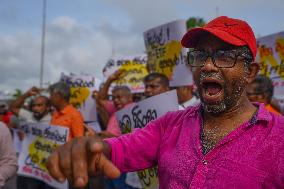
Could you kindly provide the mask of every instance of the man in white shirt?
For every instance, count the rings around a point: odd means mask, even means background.
[[[11,104],[10,108],[13,113],[18,116],[20,120],[31,123],[49,123],[51,118],[50,111],[50,102],[47,96],[38,96],[36,95],[40,95],[40,89],[36,88],[37,87],[33,87],[25,93],[16,100]],[[37,96],[33,100],[31,104],[31,111],[29,111],[23,108],[26,99],[31,97],[33,96]]]
[[[17,116],[20,122],[33,123],[45,123],[49,124],[51,119],[50,110],[51,105],[50,102],[49,98],[40,94],[41,90],[35,87],[33,87],[13,102],[10,106],[11,111]],[[36,179],[23,176],[18,176],[17,179],[17,187],[19,188],[30,189],[35,189],[39,188],[44,189],[52,189],[54,188],[50,186],[41,181]],[[27,110],[28,109],[23,108],[24,102],[25,104],[26,99],[31,97],[35,96],[31,103],[31,111]],[[18,131],[18,135],[21,135],[21,137],[24,137],[24,134],[20,131]]]
[[[194,86],[192,85],[187,85],[189,86],[184,86],[176,87],[178,99],[179,106],[179,110],[183,110],[190,106],[194,106],[200,103],[200,100],[195,96],[194,96],[193,92]]]

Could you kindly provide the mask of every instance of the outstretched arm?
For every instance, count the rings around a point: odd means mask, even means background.
[[[19,112],[22,107],[24,103],[27,98],[38,94],[40,93],[40,89],[36,88],[37,87],[33,87],[30,89],[25,93],[17,99],[10,105],[10,109],[14,114],[18,116],[19,114]]]

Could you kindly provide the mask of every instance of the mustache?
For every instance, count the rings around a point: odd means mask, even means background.
[[[201,82],[206,78],[211,77],[209,78],[214,78],[219,80],[223,80],[223,78],[219,73],[213,72],[201,72],[200,77],[200,82]]]

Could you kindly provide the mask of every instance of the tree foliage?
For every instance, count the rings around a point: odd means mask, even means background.
[[[187,19],[186,24],[188,30],[196,27],[201,27],[205,25],[206,23],[203,18],[197,17],[189,17],[191,18]]]

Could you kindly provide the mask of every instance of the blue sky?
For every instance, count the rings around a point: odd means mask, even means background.
[[[246,20],[252,27],[257,36],[263,36],[284,30],[284,0],[272,0],[268,1],[262,0],[193,0],[111,0],[47,0],[47,20],[46,49],[44,82],[54,82],[58,79],[61,72],[90,73],[102,78],[101,70],[105,63],[111,56],[113,52],[120,55],[129,55],[143,53],[144,49],[143,32],[153,27],[178,19],[185,19],[192,16],[202,17],[207,21],[212,19],[218,15],[225,15]],[[42,0],[0,0],[0,86],[0,90],[11,90],[18,88],[25,90],[34,85],[38,85],[39,81],[40,45],[42,14]]]

